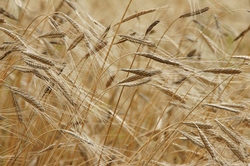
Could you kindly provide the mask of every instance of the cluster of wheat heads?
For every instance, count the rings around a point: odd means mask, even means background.
[[[247,0],[218,2],[214,0],[199,1],[165,0],[156,1],[132,0],[120,1],[114,0],[102,1],[92,0],[87,2],[78,0],[39,0],[35,1],[23,0],[0,1],[0,63],[1,67],[0,106],[0,135],[0,165],[161,165],[243,165],[249,163],[250,132],[248,128],[250,123],[249,108],[249,37],[249,10],[244,9],[250,6]]]

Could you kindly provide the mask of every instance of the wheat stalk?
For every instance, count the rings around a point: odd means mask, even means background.
[[[217,120],[215,118],[215,121],[224,133],[228,135],[231,139],[235,141],[235,142],[240,144],[242,141],[242,139],[235,133],[224,125]]]
[[[46,58],[41,56],[41,55],[28,51],[22,51],[22,53],[28,56],[33,59],[43,63],[44,64],[51,66],[54,66],[55,65],[54,62]]]
[[[6,87],[7,85],[8,89],[9,87],[12,93],[17,95],[21,97],[26,101],[32,105],[39,110],[43,112],[45,111],[44,107],[41,104],[41,103],[28,93],[16,87],[15,87],[8,85],[5,84]]]
[[[235,155],[236,156],[244,163],[246,162],[246,158],[244,154],[237,146],[238,145],[236,145],[232,142],[226,138],[222,136],[220,136],[226,143],[229,148]]]
[[[191,127],[195,127],[195,129],[197,125],[199,128],[206,129],[211,129],[213,126],[211,124],[199,122],[183,122],[183,124],[184,124]]]
[[[126,86],[130,87],[137,86],[148,83],[149,82],[153,79],[150,78],[142,78],[142,79],[135,81],[130,82],[118,83],[119,86]]]
[[[143,11],[142,11],[132,15],[125,18],[120,22],[117,23],[113,26],[115,26],[122,23],[126,22],[137,17],[150,13],[156,11],[156,9],[151,9]]]
[[[27,47],[24,41],[22,40],[21,39],[21,38],[12,32],[7,29],[6,29],[2,27],[0,27],[0,30],[4,32],[6,34],[12,38],[16,41],[20,42],[20,44],[26,47]]]
[[[39,38],[61,38],[65,37],[66,33],[65,32],[55,31],[51,31],[53,32],[42,34],[44,35],[39,36]]]
[[[230,68],[213,68],[209,69],[206,69],[202,71],[204,72],[208,72],[216,74],[240,74],[242,71],[238,69]]]
[[[162,58],[158,56],[153,55],[153,54],[141,52],[136,52],[135,55],[137,55],[145,57],[161,63],[162,63],[175,66],[181,66],[181,64],[175,61],[170,60]]]
[[[209,7],[207,7],[191,12],[181,15],[179,18],[183,18],[193,16],[198,15],[205,12],[209,10]]]
[[[184,136],[195,144],[202,148],[205,148],[204,144],[200,139],[189,134],[185,132],[181,131],[179,131],[180,133],[184,135]]]
[[[141,69],[120,69],[123,71],[131,73],[142,76],[146,77],[150,77],[158,74],[161,74],[162,71],[160,70],[154,70],[148,71]]]
[[[208,106],[216,108],[221,109],[232,112],[237,113],[241,112],[240,111],[232,108],[220,105],[214,104],[206,103],[202,105],[207,106]]]
[[[29,58],[22,58],[23,61],[28,65],[32,67],[41,69],[46,70],[47,70],[51,67],[42,63],[37,62]]]
[[[185,103],[185,100],[180,96],[174,92],[165,87],[158,85],[154,84],[153,86],[154,86],[160,90],[162,92],[168,95],[174,99],[175,99],[181,102],[181,103]]]
[[[145,45],[149,46],[150,47],[156,47],[156,44],[154,42],[148,41],[141,39],[136,38],[131,36],[132,35],[119,35],[121,38],[131,42],[134,43]]]

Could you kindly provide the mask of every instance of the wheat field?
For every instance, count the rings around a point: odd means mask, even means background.
[[[109,0],[105,1],[91,0],[87,1],[73,0],[1,0],[0,5],[0,63],[1,67],[0,102],[0,165],[40,166],[61,165],[97,166],[132,165],[144,166],[149,165],[161,166],[182,165],[246,165],[250,163],[250,121],[249,108],[250,58],[249,53],[250,31],[250,0],[224,0],[220,1],[210,0],[159,0],[155,1],[135,0]]]

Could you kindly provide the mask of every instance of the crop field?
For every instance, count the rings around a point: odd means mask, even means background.
[[[88,166],[131,166],[216,165],[246,165],[250,163],[250,42],[250,1],[246,0],[199,0],[87,0],[0,0],[0,7],[0,162],[0,166],[44,166],[65,165]]]

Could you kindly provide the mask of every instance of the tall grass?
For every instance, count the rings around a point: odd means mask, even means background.
[[[1,134],[0,159],[1,165],[192,165],[243,165],[249,163],[249,141],[250,137],[249,126],[250,121],[249,112],[249,23],[250,15],[248,10],[249,2],[245,0],[239,1],[215,1],[211,0],[201,1],[162,0],[158,1],[131,0],[121,1],[112,0],[106,1],[54,0],[21,1],[10,0],[0,2],[0,63],[1,67],[0,106],[0,130]]]

